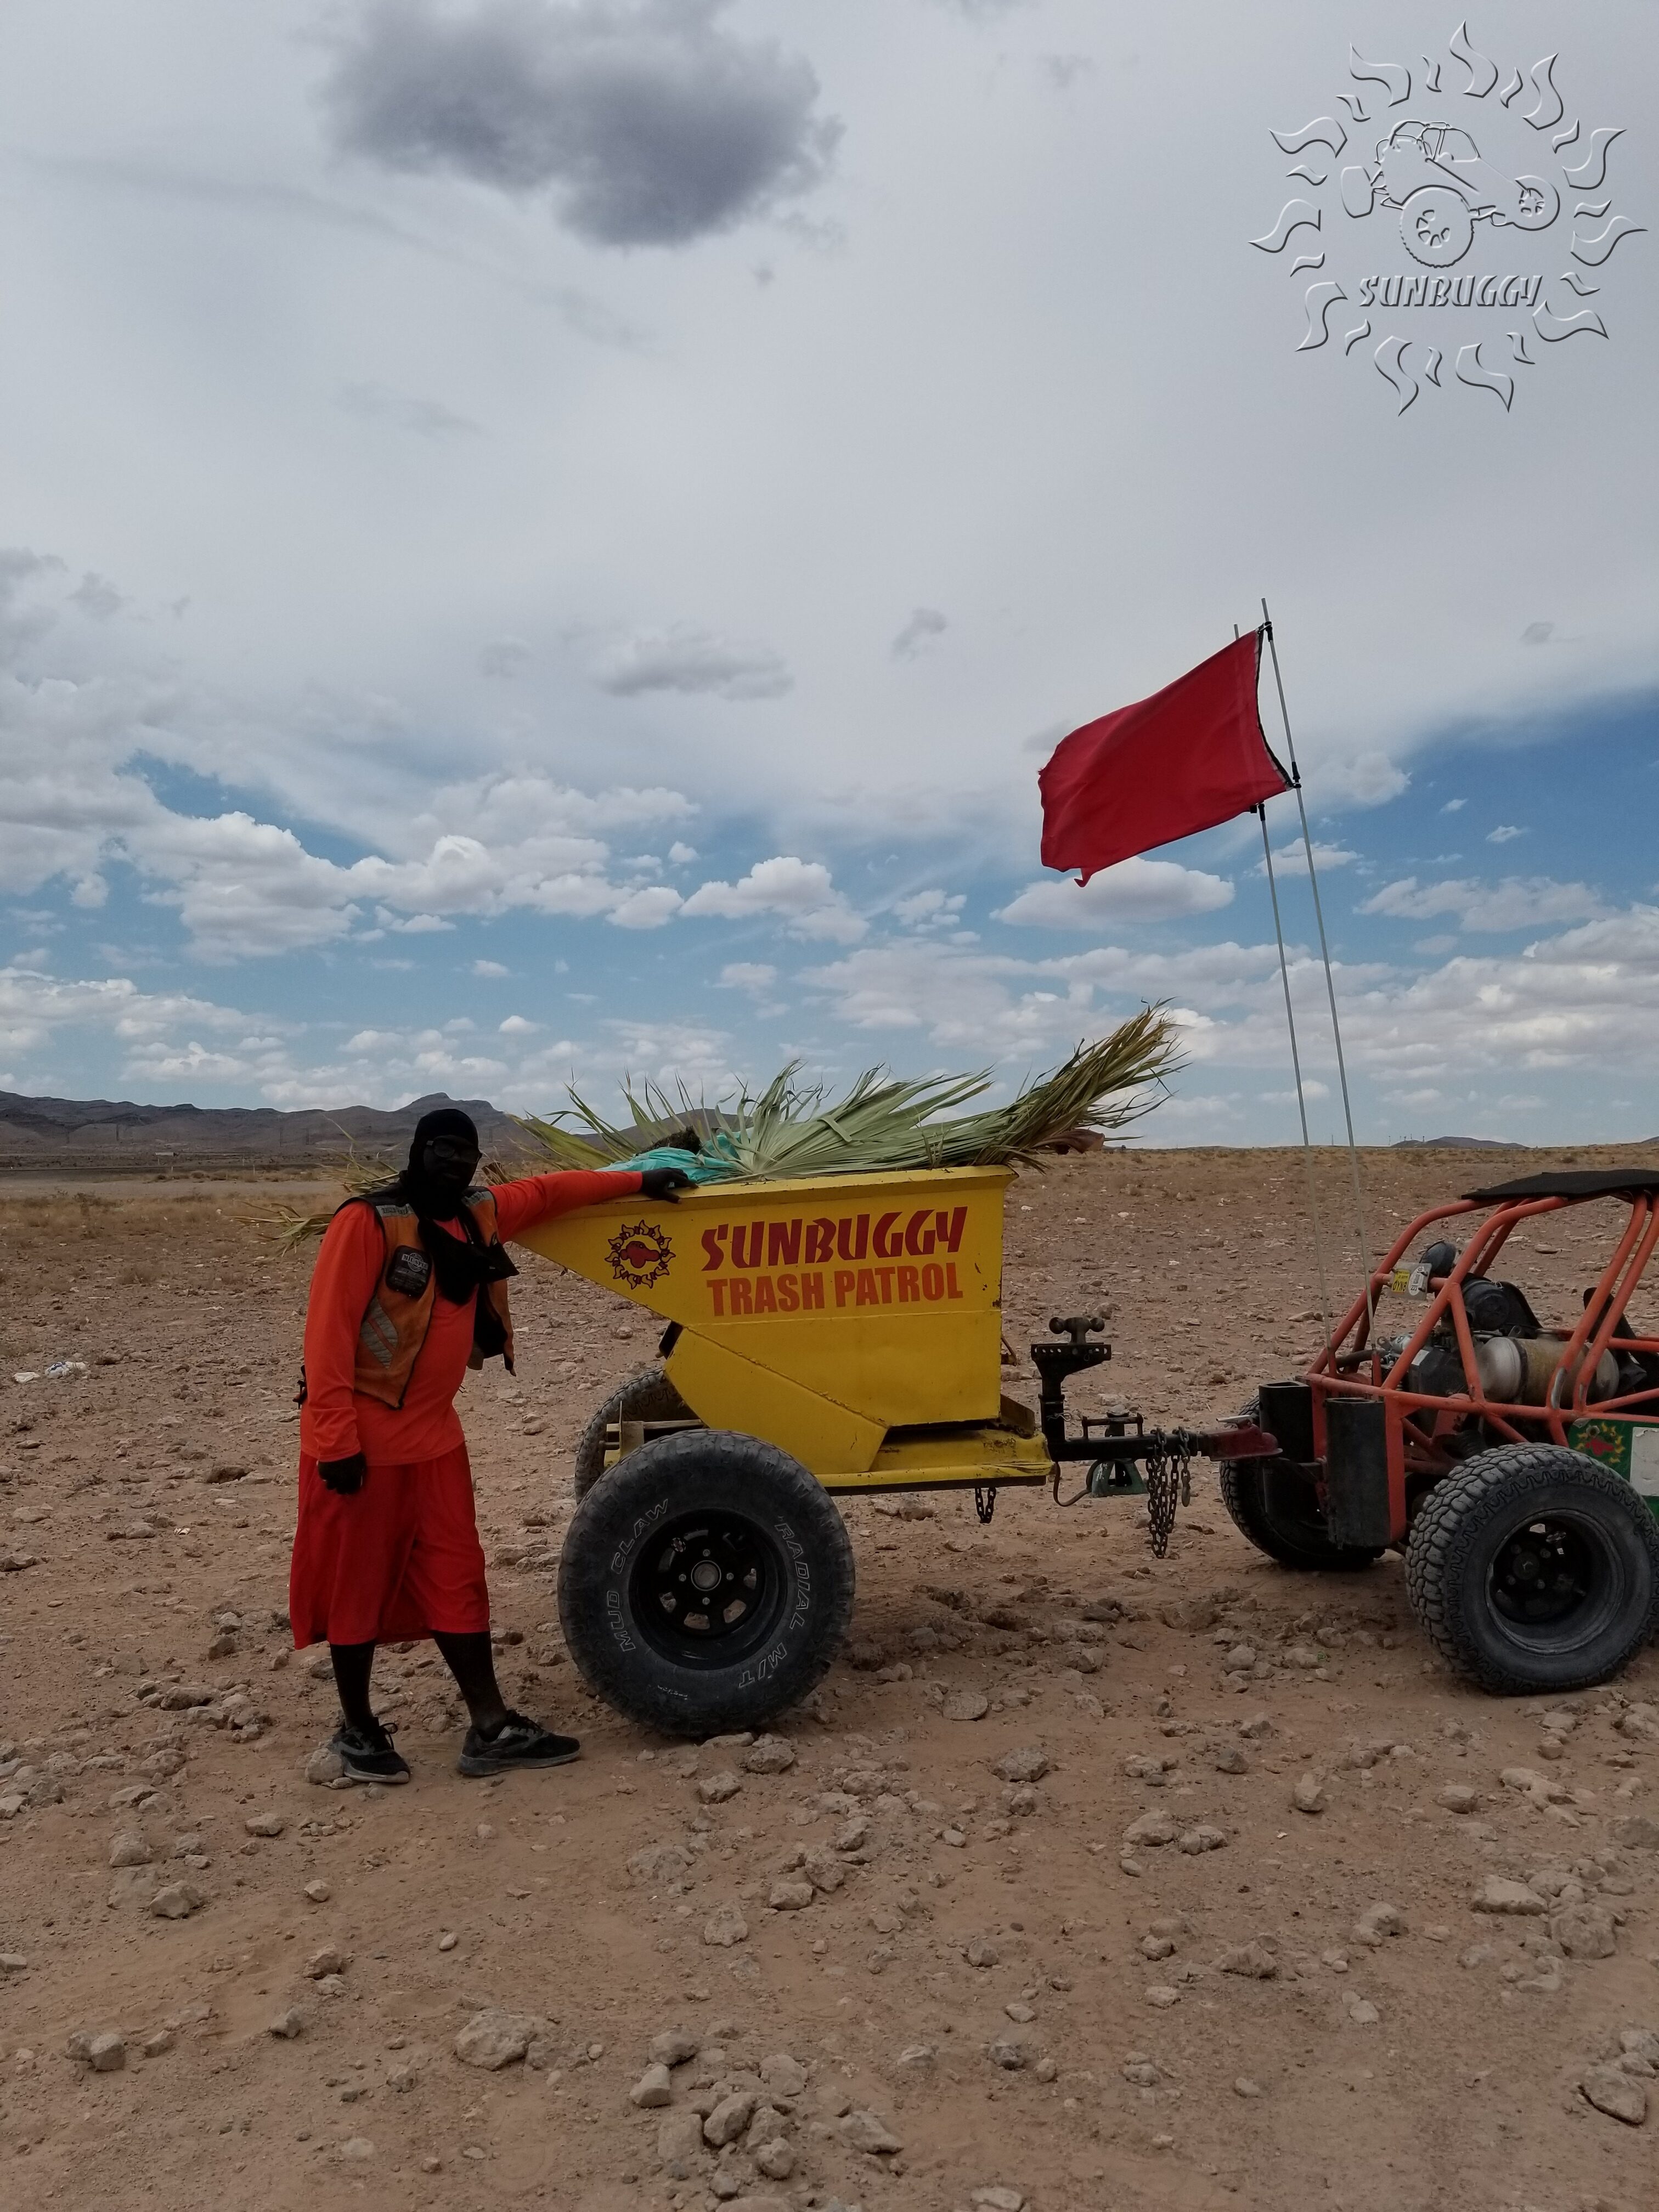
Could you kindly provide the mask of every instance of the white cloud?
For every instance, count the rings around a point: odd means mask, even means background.
[[[687,1022],[611,1018],[605,1024],[607,1059],[611,1068],[619,1066],[633,1078],[647,1077],[668,1087],[684,1081],[695,1096],[715,1098],[737,1088],[744,1079],[731,1038],[724,1032]]]
[[[504,1018],[498,1025],[499,1033],[505,1036],[520,1036],[530,1035],[538,1030],[541,1025],[517,1014]]]
[[[240,808],[213,814],[184,812],[164,803],[131,761],[140,750],[183,749],[153,722],[179,703],[133,680],[24,679],[0,667],[0,886],[26,895],[58,877],[68,878],[75,904],[92,908],[107,897],[112,865],[131,867],[150,902],[175,910],[195,951],[213,961],[270,957],[333,945],[357,932],[371,907],[379,929],[410,936],[448,931],[458,915],[495,915],[516,909],[579,918],[606,915],[629,903],[635,886],[613,879],[607,836],[679,823],[697,811],[685,794],[659,787],[579,791],[538,773],[501,771],[428,790],[428,805],[405,814],[383,808],[379,829],[399,846],[344,863],[312,853],[296,833]]]
[[[1461,811],[1468,804],[1465,798],[1459,797],[1449,800],[1443,805],[1440,811],[1443,814],[1451,814]]]
[[[924,937],[857,950],[823,967],[805,971],[802,981],[823,994],[836,1018],[853,1029],[916,1033],[931,1045],[962,1056],[966,1065],[1043,1053],[1058,1035],[1091,1025],[1088,996],[1071,991],[1030,963],[948,946]]]
[[[1297,1103],[1297,1094],[1295,1088],[1288,1090],[1264,1091],[1259,1094],[1261,1103],[1274,1105],[1293,1104]],[[1308,1099],[1322,1100],[1331,1097],[1330,1086],[1315,1079],[1304,1080],[1302,1094]]]
[[[778,970],[769,963],[739,962],[725,964],[720,969],[719,981],[720,987],[757,993],[766,993],[775,984]]]
[[[1107,1027],[1139,1000],[1164,1001],[1183,1030],[1183,1048],[1194,1064],[1287,1069],[1288,1057],[1273,945],[1199,946],[1173,956],[1112,945],[1033,962],[914,939],[857,949],[801,978],[848,1026],[915,1035],[957,1058],[1042,1059]],[[1395,1089],[1457,1073],[1477,1078],[1522,1070],[1640,1068],[1659,1076],[1659,907],[1634,906],[1497,959],[1459,956],[1422,975],[1337,961],[1334,978],[1351,1070]],[[1322,966],[1304,948],[1291,948],[1290,966],[1305,1071],[1314,1081],[1334,1079]]]
[[[928,889],[897,900],[891,909],[896,920],[910,927],[945,927],[965,908],[965,894],[947,895],[939,889]]]
[[[1274,875],[1294,878],[1308,874],[1308,858],[1305,845],[1299,842],[1273,849]],[[1316,870],[1328,872],[1350,865],[1360,856],[1354,849],[1316,840],[1312,842]],[[1266,878],[1266,862],[1258,862],[1252,872]]]
[[[1511,842],[1528,834],[1525,828],[1505,824],[1498,827],[1487,834],[1486,842],[1496,844],[1501,844]]]
[[[618,927],[633,929],[658,928],[670,921],[683,905],[680,895],[666,885],[641,887],[619,901],[611,909],[608,919]]]
[[[149,994],[124,976],[95,981],[61,981],[37,969],[14,963],[0,969],[0,1049],[27,1050],[40,1048],[61,1030],[85,1027],[108,1032],[125,1048],[142,1048],[182,1029],[211,1030],[228,1034],[246,1031],[248,1018],[235,1010],[185,994]]]
[[[434,914],[419,912],[400,918],[381,906],[376,909],[376,918],[384,928],[404,934],[430,934],[452,930],[455,925],[450,921]]]
[[[830,871],[819,862],[807,862],[794,855],[779,855],[757,862],[735,884],[719,879],[705,882],[684,902],[683,912],[689,917],[715,917],[736,920],[760,915],[777,915],[799,935],[850,943],[865,935],[867,925],[834,887]]]
[[[1158,921],[1215,911],[1232,902],[1235,889],[1228,879],[1172,862],[1134,857],[1107,868],[1083,886],[1070,879],[1035,882],[995,914],[995,919],[1015,925],[1068,929],[1093,928],[1106,921],[1126,920]]]
[[[698,854],[696,848],[682,841],[677,841],[669,847],[668,859],[671,864],[678,866],[689,866],[697,860]]]
[[[1541,878],[1525,879],[1511,878],[1491,884],[1464,878],[1421,884],[1413,877],[1389,883],[1360,906],[1359,912],[1420,921],[1441,915],[1456,915],[1463,929],[1476,932],[1501,932],[1594,919],[1607,912],[1602,899],[1586,885]]]
[[[1349,753],[1329,754],[1322,758],[1311,781],[1322,808],[1345,805],[1364,808],[1379,807],[1401,794],[1410,786],[1411,774],[1382,752],[1364,748]]]
[[[473,975],[481,978],[492,979],[506,978],[510,973],[510,969],[503,963],[489,959],[478,958],[472,963],[471,970]]]

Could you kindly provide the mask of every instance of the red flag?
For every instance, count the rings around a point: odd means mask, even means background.
[[[1260,632],[1241,637],[1157,694],[1076,729],[1062,739],[1039,776],[1044,820],[1041,858],[1048,868],[1081,871],[1081,883],[1119,860],[1224,822],[1291,786],[1290,779],[1267,746],[1256,705]]]

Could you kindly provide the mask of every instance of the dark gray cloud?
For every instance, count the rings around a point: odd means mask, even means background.
[[[40,556],[25,548],[0,548],[0,665],[5,665],[46,635],[56,619],[53,609],[27,597],[27,588],[54,571],[61,573],[64,564],[54,556]]]
[[[381,420],[430,440],[478,433],[479,425],[439,401],[404,393],[378,383],[366,382],[344,385],[338,392],[338,403],[345,411],[366,419]]]
[[[653,691],[709,694],[733,700],[753,700],[781,696],[793,688],[793,678],[784,660],[766,647],[733,643],[716,635],[681,626],[659,631],[639,631],[620,641],[594,672],[600,688],[617,696],[630,696]]]
[[[1029,0],[942,0],[942,5],[973,22],[989,22],[1013,13],[1029,5]]]
[[[917,607],[893,641],[890,650],[896,658],[913,659],[949,628],[948,620],[941,611],[926,607]]]
[[[439,15],[427,0],[372,0],[339,52],[325,94],[337,145],[392,168],[412,172],[451,171],[514,194],[551,191],[567,226],[599,246],[676,245],[726,228],[817,184],[824,173],[840,125],[813,112],[819,87],[809,64],[769,43],[738,40],[720,26],[726,0],[484,0],[463,15]]]
[[[86,572],[76,589],[69,595],[70,601],[90,619],[100,622],[110,621],[127,603],[126,599],[106,579],[94,572]]]
[[[476,664],[479,672],[487,677],[509,680],[522,678],[534,659],[532,648],[523,641],[512,637],[504,637],[487,642],[478,652]]]

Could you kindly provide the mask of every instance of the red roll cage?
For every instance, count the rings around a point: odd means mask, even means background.
[[[1659,1178],[1647,1170],[1627,1184],[1575,1192],[1565,1186],[1598,1180],[1595,1176],[1559,1177],[1558,1189],[1522,1195],[1525,1185],[1473,1194],[1423,1212],[1401,1231],[1303,1379],[1311,1387],[1315,1455],[1325,1459],[1325,1404],[1335,1395],[1380,1399],[1384,1406],[1390,1514],[1395,1541],[1407,1531],[1409,1496],[1459,1463],[1449,1440],[1477,1420],[1492,1442],[1551,1441],[1566,1445],[1572,1425],[1588,1418],[1659,1422],[1659,1383],[1595,1401],[1592,1414],[1588,1391],[1605,1352],[1659,1355],[1659,1337],[1620,1334],[1626,1310],[1659,1240]],[[1609,1197],[1623,1198],[1629,1210],[1624,1230],[1576,1325],[1568,1333],[1543,1405],[1489,1399],[1483,1389],[1463,1293],[1465,1282],[1487,1275],[1512,1232],[1523,1222]],[[1375,1342],[1376,1304],[1411,1246],[1429,1225],[1479,1212],[1484,1205],[1492,1208],[1445,1276],[1431,1278],[1426,1309],[1397,1354]],[[1406,1382],[1412,1362],[1449,1316],[1465,1386],[1455,1396],[1412,1390]]]

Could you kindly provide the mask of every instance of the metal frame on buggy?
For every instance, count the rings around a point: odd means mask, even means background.
[[[1637,1485],[1659,1514],[1659,1335],[1632,1334],[1623,1328],[1628,1305],[1659,1243],[1659,1173],[1621,1170],[1549,1174],[1480,1190],[1420,1213],[1401,1232],[1300,1382],[1309,1397],[1302,1417],[1289,1385],[1268,1386],[1261,1395],[1261,1419],[1290,1458],[1320,1463],[1324,1507],[1334,1541],[1401,1543],[1424,1494],[1475,1449],[1510,1443],[1547,1442],[1589,1454],[1627,1477],[1656,1472]],[[1564,1344],[1543,1404],[1492,1398],[1483,1387],[1464,1291],[1470,1281],[1487,1278],[1510,1237],[1521,1224],[1610,1198],[1625,1200],[1629,1212],[1621,1235]],[[1402,1345],[1378,1339],[1376,1303],[1399,1277],[1406,1255],[1432,1225],[1470,1217],[1491,1208],[1447,1273],[1430,1279],[1426,1307]],[[1412,1364],[1449,1321],[1462,1371],[1463,1391],[1453,1396],[1410,1387]],[[1643,1388],[1591,1400],[1590,1389],[1607,1352],[1644,1363]],[[1635,1469],[1634,1431],[1656,1437]],[[1352,1416],[1334,1408],[1359,1403],[1376,1412]]]

